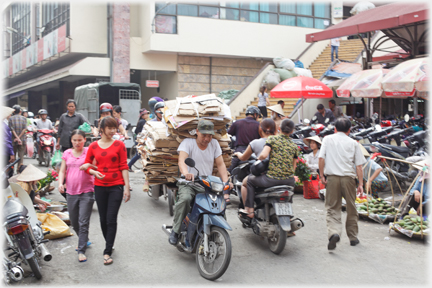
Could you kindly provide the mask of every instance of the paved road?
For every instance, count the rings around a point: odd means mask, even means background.
[[[103,255],[104,241],[101,233],[96,203],[93,209],[90,230],[90,239],[93,244],[87,249],[88,262],[79,263],[74,249],[77,244],[77,236],[73,236],[50,241],[47,246],[53,255],[52,262],[42,262],[43,279],[37,280],[33,277],[25,278],[20,284],[27,285],[59,286],[68,285],[162,285],[166,286],[177,285],[239,285],[243,284],[268,286],[272,284],[285,285],[376,285],[403,284],[411,286],[422,286],[428,283],[428,243],[408,238],[388,231],[388,226],[364,220],[359,221],[359,234],[360,244],[352,248],[345,233],[334,252],[327,251],[327,243],[324,202],[320,200],[306,200],[300,194],[295,194],[293,207],[296,214],[304,220],[306,226],[297,232],[295,237],[289,237],[285,249],[279,256],[271,253],[265,241],[250,230],[243,229],[236,215],[237,197],[232,197],[233,204],[227,210],[228,221],[234,230],[229,233],[232,242],[233,250],[230,266],[224,275],[215,282],[208,281],[201,277],[196,267],[194,255],[179,252],[168,243],[167,237],[160,227],[165,223],[170,224],[173,218],[169,216],[167,201],[162,199],[155,201],[142,191],[143,173],[131,173],[132,198],[130,202],[122,204],[119,215],[117,236],[113,255],[114,263],[109,266],[103,266]],[[49,197],[54,200],[62,200],[62,196],[55,189]],[[25,163],[36,164],[34,160],[25,159]]]

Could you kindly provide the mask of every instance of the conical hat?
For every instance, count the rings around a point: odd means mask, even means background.
[[[370,157],[370,155],[368,151],[363,147],[364,146],[359,143],[360,149],[362,152],[365,158],[366,157]]]
[[[277,105],[274,105],[266,108],[268,109],[275,112],[275,113],[279,114],[283,116],[285,116],[284,113],[284,112],[281,105],[279,104],[275,104]]]
[[[2,105],[1,116],[3,118],[5,118],[10,115],[14,112],[14,109],[9,107],[3,106]]]
[[[47,177],[47,174],[43,172],[42,171],[31,164],[29,164],[24,170],[17,178],[18,181],[22,181],[26,182],[37,181]]]
[[[303,139],[303,142],[308,146],[310,146],[310,141],[312,140],[316,142],[321,145],[322,144],[321,140],[319,136],[313,136],[311,137],[310,137]]]

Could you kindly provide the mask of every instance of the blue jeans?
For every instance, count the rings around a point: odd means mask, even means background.
[[[139,151],[137,151],[133,158],[129,161],[128,166],[130,170],[131,168],[135,163],[139,158],[140,160],[141,155],[137,152]],[[135,140],[135,145],[137,145],[137,143]]]
[[[333,46],[332,44],[331,49],[331,59],[332,63],[334,60],[334,56],[333,58],[334,51],[335,53],[336,59],[338,59],[338,50],[339,46]]]

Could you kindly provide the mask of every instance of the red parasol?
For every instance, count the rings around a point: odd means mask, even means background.
[[[307,99],[320,98],[333,98],[333,91],[323,83],[317,79],[305,76],[298,76],[283,81],[273,88],[270,93],[270,97],[275,98],[303,98]]]

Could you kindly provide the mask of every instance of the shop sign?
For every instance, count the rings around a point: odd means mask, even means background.
[[[157,80],[146,80],[146,87],[151,88],[158,88],[159,86],[159,81]]]
[[[333,13],[332,13],[333,18],[342,18],[343,16],[343,2],[341,1],[336,1],[332,3],[333,9]]]

